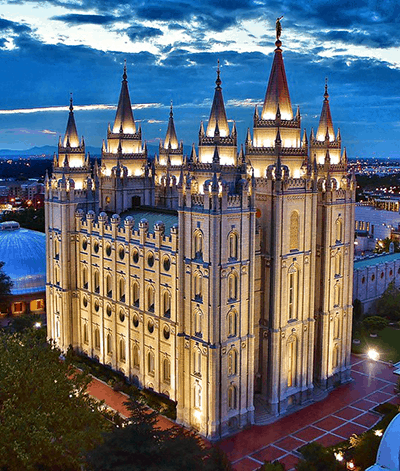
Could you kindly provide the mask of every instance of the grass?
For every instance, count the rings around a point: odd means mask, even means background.
[[[358,345],[352,344],[352,351],[355,353],[366,353],[370,348],[374,348],[379,352],[381,360],[388,361],[395,363],[400,361],[400,330],[392,327],[387,327],[379,332],[377,338],[370,337],[369,334],[364,331],[356,333],[352,336],[362,342]]]

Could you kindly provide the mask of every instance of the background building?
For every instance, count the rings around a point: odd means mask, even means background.
[[[177,137],[172,106],[165,140],[156,159],[151,160],[133,116],[125,67],[114,125],[109,126],[100,164],[90,169],[83,139],[78,138],[72,103],[65,136],[60,140],[51,178],[46,177],[45,202],[46,214],[48,334],[65,350],[69,345],[119,370],[136,383],[177,400],[177,420],[213,440],[248,425],[261,417],[268,420],[314,399],[315,395],[349,379],[352,314],[355,179],[347,175],[347,157],[339,130],[334,131],[326,83],[318,132],[311,131],[309,140],[301,127],[300,109],[293,114],[280,43],[278,39],[263,108],[255,108],[252,132],[249,128],[244,146],[238,149],[235,123],[229,125],[223,98],[219,68],[208,125],[200,123],[199,140],[189,156],[184,156]]]

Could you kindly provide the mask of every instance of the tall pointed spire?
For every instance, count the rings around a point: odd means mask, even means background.
[[[164,149],[168,149],[169,145],[172,149],[177,149],[179,146],[177,137],[174,124],[172,100],[171,101],[169,119],[167,131],[166,136],[164,143]]]
[[[67,147],[68,144],[71,147],[79,147],[79,139],[75,122],[73,110],[73,100],[71,92],[70,101],[70,105],[69,110],[70,110],[67,124],[66,131],[63,142],[63,147]]]
[[[289,92],[281,48],[280,50],[281,41],[276,41],[277,47],[275,50],[275,54],[272,66],[265,98],[261,116],[262,119],[275,119],[278,103],[283,120],[293,120],[293,112],[291,104]]]
[[[333,141],[335,138],[334,130],[332,120],[330,109],[329,101],[328,86],[327,77],[325,80],[325,87],[324,100],[322,109],[318,128],[316,137],[318,141],[324,141],[327,134],[329,135],[329,140]]]
[[[136,128],[133,116],[132,109],[128,87],[127,77],[126,60],[124,66],[123,78],[121,88],[117,110],[115,119],[113,127],[113,133],[119,133],[122,127],[123,133],[128,134],[132,134],[136,133]]]
[[[229,128],[227,120],[222,92],[220,74],[220,70],[219,61],[218,59],[217,75],[216,84],[213,102],[209,120],[206,133],[210,137],[214,137],[215,131],[218,123],[219,132],[221,137],[225,137],[229,135]]]

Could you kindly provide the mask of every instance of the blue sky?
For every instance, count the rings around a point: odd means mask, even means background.
[[[350,157],[400,157],[400,2],[391,0],[382,2],[358,0],[300,2],[296,0],[277,1],[241,0],[186,0],[168,1],[94,0],[0,1],[0,148],[24,149],[37,145],[55,145],[66,124],[69,93],[73,91],[78,131],[90,146],[100,147],[107,130],[107,123],[113,119],[118,98],[124,58],[127,60],[128,78],[135,118],[142,126],[144,138],[154,144],[165,136],[170,100],[173,100],[177,133],[187,146],[197,141],[200,121],[208,118],[214,89],[217,59],[221,60],[221,77],[228,118],[237,122],[239,142],[244,142],[247,127],[251,127],[254,105],[263,101],[273,56],[276,17],[282,15],[282,46],[293,107],[299,105],[307,133],[317,126],[322,103],[325,77],[328,77],[331,106],[335,130],[339,127]]]

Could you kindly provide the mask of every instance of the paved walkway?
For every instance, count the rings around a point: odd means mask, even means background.
[[[327,398],[279,420],[269,425],[261,426],[254,426],[220,442],[220,446],[227,454],[232,463],[235,471],[256,471],[264,461],[278,460],[285,465],[287,470],[292,470],[299,460],[299,454],[295,451],[303,445],[314,440],[325,446],[331,446],[349,438],[354,433],[359,434],[373,427],[380,420],[380,415],[372,411],[375,406],[383,402],[399,403],[399,398],[394,395],[394,385],[398,377],[393,374],[393,368],[383,363],[376,363],[352,355],[352,377],[354,381],[331,392]]]
[[[386,364],[373,362],[352,355],[352,377],[354,381],[331,392],[327,398],[281,419],[274,423],[263,426],[254,426],[218,443],[226,453],[233,464],[234,471],[256,471],[265,460],[279,460],[290,471],[299,460],[298,447],[315,440],[325,446],[331,446],[349,438],[354,433],[359,434],[373,427],[380,420],[380,415],[372,411],[375,406],[383,402],[400,403],[399,397],[394,395],[394,386],[398,377],[393,374],[393,368]],[[125,393],[115,391],[105,383],[94,378],[88,389],[88,393],[100,400],[104,400],[107,405],[124,416],[128,416],[129,412],[124,404],[128,397]],[[165,429],[172,427],[175,423],[160,415],[158,421],[160,428]]]

